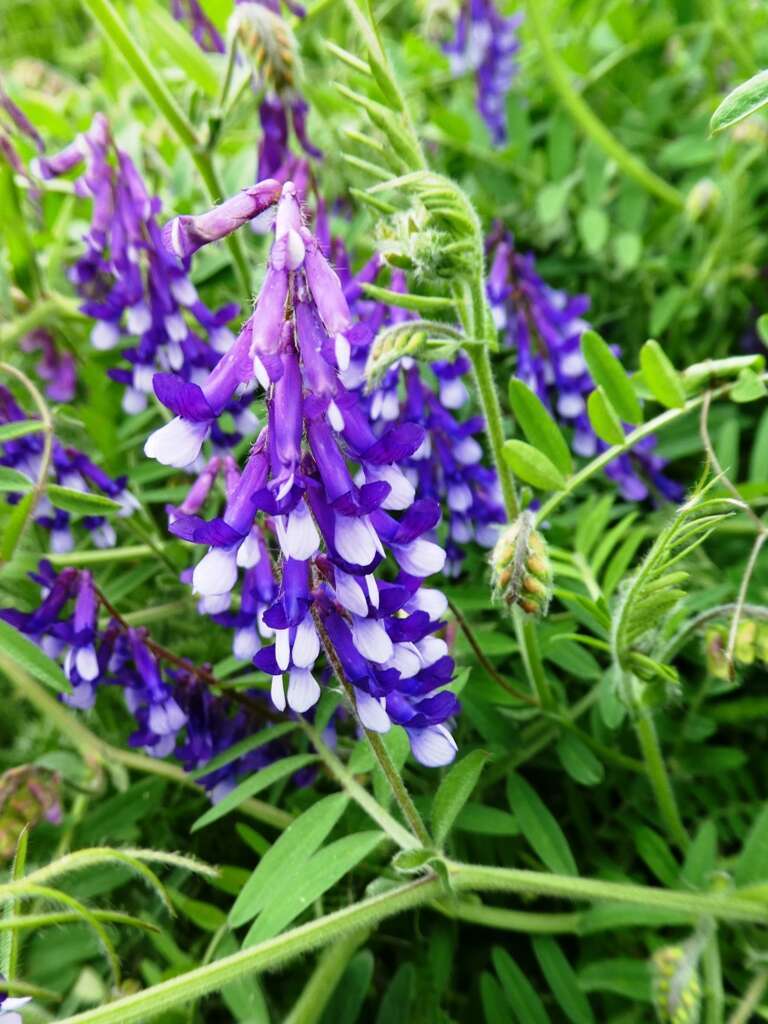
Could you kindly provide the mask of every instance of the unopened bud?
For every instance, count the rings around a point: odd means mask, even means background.
[[[663,947],[655,952],[652,959],[653,989],[654,1006],[660,1024],[697,1024],[700,1018],[702,992],[698,969],[698,961],[703,947],[702,936],[696,935],[683,944]]]
[[[553,574],[544,539],[534,527],[534,515],[527,511],[501,533],[491,555],[492,582],[495,598],[502,601],[509,607],[516,605],[529,615],[546,615],[552,594]]]
[[[692,220],[698,220],[718,207],[721,200],[721,190],[711,178],[704,178],[697,182],[686,197],[686,211]]]
[[[229,33],[247,53],[264,82],[278,91],[295,87],[300,76],[300,64],[295,36],[285,21],[276,13],[260,3],[249,2],[236,5],[229,22]]]

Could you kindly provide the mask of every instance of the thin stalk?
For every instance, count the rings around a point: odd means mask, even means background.
[[[519,514],[519,505],[512,472],[504,456],[504,438],[502,413],[491,365],[489,352],[487,346],[468,348],[468,356],[472,364],[474,377],[483,413],[492,456],[499,480],[508,521],[513,522]]]
[[[391,789],[395,799],[411,829],[423,846],[430,846],[432,841],[428,831],[410,795],[396,766],[392,760],[379,734],[366,730],[366,736],[373,752]]]
[[[457,892],[510,892],[525,896],[534,896],[593,902],[616,902],[641,906],[649,906],[691,915],[692,919],[708,915],[717,919],[735,921],[768,922],[768,908],[759,901],[739,897],[738,894],[714,893],[697,893],[595,879],[483,865],[472,865],[448,861],[447,866],[452,885]]]
[[[635,721],[636,732],[643,756],[649,781],[655,797],[661,817],[669,837],[681,850],[685,850],[689,843],[689,837],[682,822],[673,787],[667,771],[654,724],[649,712],[645,709],[639,709]]]
[[[432,905],[434,909],[453,919],[489,928],[528,934],[578,934],[580,917],[579,913],[540,913],[512,910],[505,908],[485,905],[480,902],[459,901],[438,903]]]
[[[763,969],[755,974],[740,1003],[728,1020],[727,1024],[748,1024],[753,1018],[753,1013],[759,1006],[768,984],[768,969]]]
[[[314,970],[288,1016],[283,1024],[316,1024],[320,1019],[326,1006],[340,981],[349,962],[356,951],[368,938],[369,932],[364,930],[351,933],[328,947],[320,957]]]
[[[189,153],[202,179],[211,203],[217,203],[225,197],[210,154],[205,148],[193,125],[172,94],[142,51],[120,15],[110,0],[82,0],[83,4],[102,32],[121,55],[145,91]],[[250,304],[252,298],[250,272],[240,236],[235,232],[226,238],[245,303]]]
[[[555,704],[554,696],[546,676],[542,659],[534,620],[516,607],[513,613],[515,628],[521,655],[529,682],[540,706],[544,709],[552,709]]]
[[[704,1008],[703,1024],[723,1024],[725,1008],[725,998],[722,975],[722,967],[719,948],[717,930],[715,929],[709,938],[705,947],[702,958],[702,963],[704,998]]]
[[[379,804],[371,794],[358,782],[344,764],[324,742],[318,731],[305,720],[301,719],[302,727],[328,769],[349,795],[388,836],[402,849],[411,849],[418,845],[416,838]]]
[[[410,796],[397,768],[378,734],[365,728],[357,713],[356,703],[353,688],[347,679],[343,667],[317,609],[313,605],[312,612],[313,619],[326,655],[337,678],[349,701],[360,726],[375,757],[389,785],[393,795],[406,821],[421,844],[425,846],[431,846],[431,839],[422,819]]]
[[[569,71],[561,59],[551,36],[547,13],[541,0],[527,0],[526,7],[528,22],[532,27],[540,47],[542,60],[553,87],[571,116],[584,134],[598,144],[608,156],[614,160],[627,176],[634,180],[653,195],[679,210],[685,208],[685,199],[682,193],[658,176],[641,160],[624,147],[594,112],[572,85]]]
[[[702,405],[705,400],[705,395],[701,394],[687,401],[684,407],[670,409],[642,425],[627,435],[622,443],[612,446],[570,478],[563,489],[550,497],[537,512],[536,520],[539,525],[548,519],[556,508],[568,497],[576,491],[588,480],[612,461],[629,450],[640,441],[667,426]],[[736,383],[735,379],[707,393],[713,399],[727,395]],[[764,382],[768,381],[768,373],[762,373],[759,378]],[[713,374],[717,374],[717,367],[713,364]]]
[[[737,603],[728,603],[705,610],[687,621],[671,638],[666,644],[659,655],[659,662],[668,663],[691,635],[708,622],[727,616],[734,612],[737,607]],[[763,605],[746,604],[742,605],[742,614],[750,618],[768,621],[768,607]]]
[[[538,699],[514,687],[499,673],[483,651],[479,642],[466,618],[461,610],[454,602],[449,599],[448,603],[451,611],[480,664],[492,679],[507,692],[522,702],[539,707]]]

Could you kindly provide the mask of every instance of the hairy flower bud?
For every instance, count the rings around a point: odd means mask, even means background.
[[[466,273],[470,268],[471,260],[469,249],[453,244],[456,240],[445,230],[437,224],[436,219],[425,206],[417,202],[409,210],[399,213],[379,226],[378,246],[385,260],[392,266],[412,272],[417,281],[427,281],[436,278],[453,279]]]
[[[700,936],[695,936],[684,944],[662,947],[653,954],[652,963],[654,1004],[660,1024],[697,1024],[700,1018],[701,1004],[701,987],[698,969],[698,961],[703,944]]]
[[[510,608],[516,604],[527,614],[546,615],[552,594],[553,575],[545,541],[539,532],[535,530],[533,514],[527,511],[501,533],[491,555],[492,582],[495,597],[503,602]]]
[[[289,26],[279,15],[260,3],[249,2],[237,4],[229,21],[229,34],[236,39],[251,59],[256,69],[265,82],[278,91],[295,87],[300,76],[300,65],[296,40]]]

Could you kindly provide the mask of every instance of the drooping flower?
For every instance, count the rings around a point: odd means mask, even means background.
[[[488,295],[497,325],[506,343],[516,354],[516,376],[530,387],[563,425],[572,429],[572,447],[576,455],[590,458],[608,447],[594,433],[587,413],[586,398],[596,388],[580,349],[582,334],[591,327],[584,318],[591,304],[587,295],[572,296],[551,287],[537,273],[534,254],[518,252],[509,233],[498,231],[491,236],[492,263],[488,281]],[[656,440],[652,435],[606,466],[605,472],[617,485],[626,500],[644,500],[651,488],[665,498],[675,501],[682,497],[682,489],[664,474],[665,461],[654,453]]]
[[[68,567],[57,574],[46,561],[30,577],[41,586],[41,605],[27,613],[14,608],[0,609],[0,617],[38,644],[49,656],[61,662],[72,689],[60,698],[72,708],[85,711],[93,707],[101,687],[119,685],[137,725],[128,742],[154,757],[176,756],[188,771],[199,770],[218,754],[264,725],[264,717],[235,706],[222,695],[212,693],[207,683],[191,670],[165,668],[144,630],[130,628],[112,618],[104,627],[98,627],[96,590],[89,572]],[[214,801],[221,798],[245,774],[262,767],[289,752],[283,745],[270,742],[203,777],[200,781]],[[244,692],[252,708],[264,695],[256,691]],[[53,819],[55,808],[48,800],[43,809]]]
[[[522,21],[522,13],[507,17],[501,14],[492,0],[463,0],[455,26],[455,38],[443,46],[450,59],[452,73],[456,76],[472,73],[476,76],[477,107],[488,127],[493,143],[499,147],[507,141],[507,124],[506,105],[507,95],[517,72],[516,56],[520,48],[517,31]]]
[[[428,764],[448,763],[456,749],[444,723],[458,709],[455,695],[442,689],[450,680],[453,666],[442,642],[433,636],[442,626],[425,608],[417,606],[420,580],[444,567],[445,552],[427,536],[439,521],[439,506],[432,500],[415,501],[413,488],[398,466],[418,449],[425,435],[418,425],[399,422],[376,434],[357,395],[344,386],[340,375],[349,367],[353,321],[341,284],[303,220],[295,186],[284,184],[275,217],[275,236],[264,281],[252,316],[231,349],[199,386],[162,373],[155,377],[156,395],[177,416],[149,437],[144,451],[165,464],[181,466],[194,461],[231,395],[256,380],[266,390],[267,424],[252,448],[239,480],[229,492],[222,516],[208,520],[192,515],[174,517],[171,533],[209,548],[192,573],[193,588],[224,615],[242,569],[246,576],[251,633],[238,639],[243,652],[273,637],[253,624],[266,626],[275,640],[258,648],[253,662],[272,677],[271,695],[274,707],[306,713],[321,696],[316,667],[324,641],[335,630],[349,654],[340,658],[364,726],[383,733],[394,723],[405,727],[415,754]],[[375,571],[389,553],[400,571],[392,584],[375,577]],[[271,583],[263,530],[268,528],[280,551]]]

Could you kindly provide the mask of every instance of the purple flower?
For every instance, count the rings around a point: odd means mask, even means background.
[[[207,52],[214,52],[223,53],[227,50],[223,39],[213,23],[205,13],[198,0],[172,0],[172,12],[175,19],[187,25],[199,47]]]
[[[30,1002],[32,997],[11,997],[7,995],[7,990],[5,987],[5,976],[0,973],[0,1019],[3,1024],[23,1024],[22,1017],[17,1011]]]
[[[501,14],[491,0],[463,0],[455,29],[454,39],[443,47],[449,56],[453,75],[458,76],[471,73],[475,75],[477,87],[477,107],[488,127],[494,144],[499,146],[507,141],[506,98],[517,71],[516,55],[520,48],[517,31],[522,21],[522,13],[507,17]]]
[[[76,390],[76,371],[74,357],[68,352],[63,352],[58,349],[51,333],[46,328],[37,328],[25,336],[21,342],[21,348],[27,352],[41,352],[41,357],[36,366],[37,375],[46,382],[45,394],[52,400],[64,403],[72,401]]]
[[[577,455],[591,458],[608,447],[594,433],[586,410],[586,399],[595,386],[581,352],[581,336],[591,326],[584,318],[591,304],[587,295],[570,296],[547,285],[537,272],[533,253],[518,253],[509,234],[498,230],[491,239],[492,265],[488,280],[488,295],[497,325],[507,343],[517,353],[516,376],[534,390],[558,421],[572,429],[572,448]],[[606,466],[606,474],[616,482],[626,500],[644,500],[649,494],[649,484],[665,498],[676,500],[682,497],[682,489],[663,474],[663,459],[652,454],[656,438],[650,438]]]
[[[192,586],[205,602],[204,609],[237,630],[235,640],[237,656],[251,654],[256,665],[272,677],[271,700],[276,708],[305,714],[321,696],[318,665],[325,629],[335,630],[345,651],[359,714],[367,727],[386,732],[393,724],[402,725],[427,763],[447,763],[456,752],[444,723],[457,709],[452,694],[433,702],[451,678],[454,664],[435,635],[442,623],[417,605],[420,579],[442,569],[446,554],[430,537],[441,514],[435,501],[414,502],[413,488],[399,467],[423,444],[423,428],[413,423],[386,424],[374,432],[358,395],[344,386],[340,375],[348,369],[355,326],[341,283],[304,221],[294,185],[284,184],[274,224],[275,235],[263,284],[253,314],[233,347],[198,386],[165,374],[155,377],[156,394],[177,417],[148,438],[145,453],[169,465],[193,461],[232,394],[256,381],[266,390],[267,424],[252,447],[240,478],[230,487],[222,516],[204,519],[195,514],[174,516],[171,533],[209,548],[192,572]],[[385,583],[374,574],[388,555],[400,569],[394,583]],[[239,614],[228,611],[242,569],[244,573]],[[273,569],[264,530],[269,529],[280,555]]]
[[[92,203],[91,225],[84,238],[85,250],[69,274],[82,300],[81,310],[95,321],[90,340],[97,350],[110,350],[127,341],[134,342],[120,352],[128,365],[111,368],[109,376],[124,386],[123,409],[132,414],[143,410],[152,391],[152,378],[157,370],[172,370],[190,384],[205,375],[235,340],[227,326],[239,307],[234,303],[214,312],[201,301],[189,276],[189,257],[197,248],[228,233],[246,217],[255,217],[268,206],[278,187],[274,181],[248,189],[203,217],[175,217],[162,232],[158,223],[160,200],[150,195],[129,156],[114,144],[106,119],[98,114],[88,130],[58,155],[38,161],[41,175],[51,178],[77,169],[75,192]],[[243,435],[237,430],[228,434],[218,430],[215,441],[223,447],[238,443]],[[239,427],[242,411],[235,402],[230,410]],[[248,430],[253,425],[247,417],[242,424]]]

